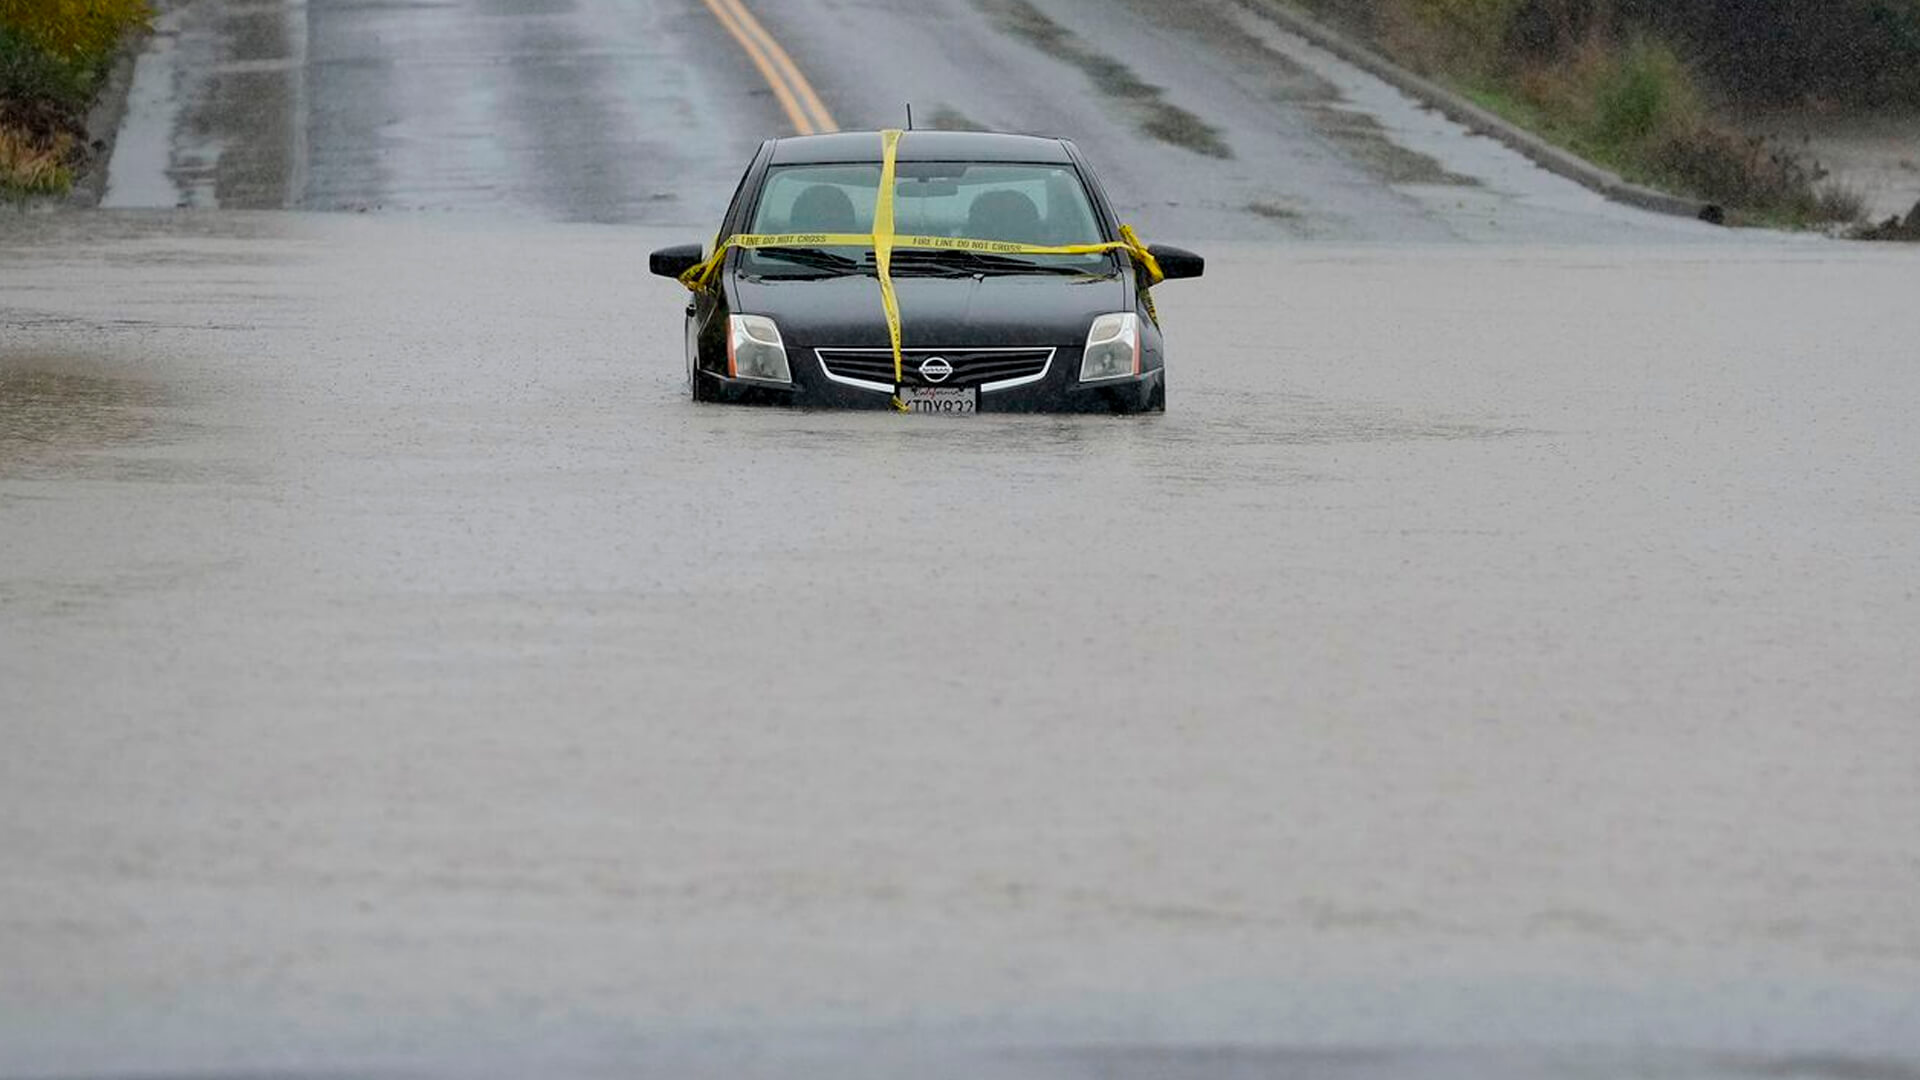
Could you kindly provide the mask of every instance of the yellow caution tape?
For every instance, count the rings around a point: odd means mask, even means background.
[[[894,241],[894,208],[897,146],[902,131],[890,129],[882,132],[883,163],[874,210],[872,244],[875,255],[876,272],[889,334],[894,368],[894,392],[892,402],[897,410],[905,412],[907,407],[900,397],[899,388],[903,381],[902,364],[901,330],[897,299],[890,273],[890,264]]]
[[[718,243],[713,254],[678,278],[690,290],[706,289],[720,269],[728,250],[776,247],[856,247],[873,249],[894,364],[894,381],[896,388],[903,382],[900,314],[890,271],[892,251],[897,248],[955,250],[994,254],[1047,255],[1094,254],[1123,249],[1146,272],[1149,288],[1165,279],[1156,259],[1130,226],[1120,225],[1120,241],[1069,245],[1038,245],[980,239],[894,234],[894,186],[900,129],[881,131],[883,154],[882,172],[875,206],[873,231],[869,234],[835,233],[737,234]],[[907,408],[896,393],[892,404],[902,412]]]
[[[1149,284],[1158,284],[1163,278],[1157,262],[1145,245],[1140,243],[1130,227],[1122,225],[1122,241],[1052,246],[1002,241],[917,235],[894,235],[891,246],[896,248],[955,250],[995,254],[1030,254],[1053,255],[1094,254],[1113,250],[1125,250],[1148,271]],[[682,283],[693,289],[705,288],[718,271],[728,248],[750,249],[784,247],[808,248],[841,247],[876,248],[876,238],[873,234],[813,233],[789,234],[738,234],[723,241],[713,255],[681,276]]]

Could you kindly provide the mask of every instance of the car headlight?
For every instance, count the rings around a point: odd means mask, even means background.
[[[1140,336],[1137,316],[1132,313],[1101,315],[1094,320],[1085,346],[1079,379],[1084,382],[1134,376],[1140,373]]]
[[[728,375],[733,378],[790,384],[791,376],[787,356],[779,330],[772,319],[761,315],[730,315],[728,343]]]

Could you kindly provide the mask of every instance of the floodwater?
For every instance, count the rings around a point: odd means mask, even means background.
[[[0,1075],[322,1074],[748,1076],[1914,1077],[1920,1070],[1920,446],[1915,253],[1789,241],[1640,248],[1211,245],[1208,278],[1158,290],[1173,361],[1165,417],[929,419],[693,406],[683,395],[676,285],[644,277],[644,252],[683,232],[440,218],[97,214],[14,218],[0,245]]]

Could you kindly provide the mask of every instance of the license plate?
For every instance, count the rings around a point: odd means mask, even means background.
[[[976,412],[976,388],[950,388],[902,387],[899,391],[900,400],[911,413],[972,414]]]

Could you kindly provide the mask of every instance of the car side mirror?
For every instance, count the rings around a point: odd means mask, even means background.
[[[676,279],[704,261],[703,245],[695,243],[670,246],[653,251],[649,258],[649,269],[652,274]]]
[[[1151,245],[1148,249],[1158,263],[1165,280],[1169,280],[1202,277],[1206,262],[1202,256],[1181,248],[1165,245]]]

